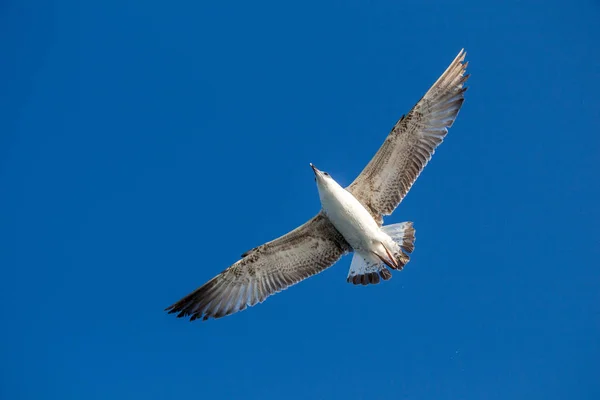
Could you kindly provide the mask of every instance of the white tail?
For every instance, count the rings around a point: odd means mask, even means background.
[[[380,283],[380,279],[387,280],[391,279],[391,274],[384,263],[374,263],[365,259],[359,254],[355,252],[350,267],[347,282],[356,285],[360,284],[364,285]],[[400,270],[410,259],[408,254],[414,250],[415,232],[412,222],[401,223],[384,226],[381,229],[392,238],[399,246],[400,250],[393,255],[397,262]]]
[[[400,223],[384,226],[383,225],[382,230],[392,238],[406,253],[410,253],[414,251],[415,231],[414,227],[412,222],[403,222]]]

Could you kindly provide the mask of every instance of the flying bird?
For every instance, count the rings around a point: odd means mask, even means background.
[[[177,313],[177,317],[188,317],[192,320],[224,317],[260,303],[268,297],[320,272],[333,265],[345,254],[354,253],[346,281],[355,285],[375,284],[392,277],[390,270],[401,270],[407,264],[414,249],[415,230],[411,221],[383,226],[383,216],[390,215],[404,198],[455,120],[464,101],[467,63],[465,59],[466,53],[462,49],[446,70],[409,112],[397,122],[378,151],[356,179],[346,188],[342,187],[327,173],[310,164],[314,173],[322,208],[320,212],[306,223],[279,238],[245,252],[238,261],[197,289],[166,309],[170,313]]]

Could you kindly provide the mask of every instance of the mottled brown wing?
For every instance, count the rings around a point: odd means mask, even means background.
[[[199,288],[176,303],[166,309],[170,313],[178,313],[178,317],[190,316],[190,320],[214,318],[218,318],[232,314],[264,301],[267,297],[324,270],[332,265],[343,255],[352,249],[322,211],[321,212],[306,223],[285,235],[243,254],[241,259]]]
[[[468,63],[464,62],[466,53],[462,50],[447,69],[408,114],[400,119],[394,127],[377,153],[348,189],[370,212],[379,224],[383,223],[383,216],[391,214],[405,196],[433,154],[436,148],[443,140],[458,114],[463,102],[466,89],[463,85],[468,78],[465,72]]]

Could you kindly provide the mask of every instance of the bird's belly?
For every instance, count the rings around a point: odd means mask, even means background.
[[[369,213],[363,206],[351,193],[344,191],[345,193],[340,195],[322,200],[323,209],[330,220],[335,227],[352,247],[355,250],[368,250],[377,239],[380,229],[376,222]]]

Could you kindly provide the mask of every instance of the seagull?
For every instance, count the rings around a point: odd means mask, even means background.
[[[346,281],[355,285],[377,284],[392,277],[390,270],[401,270],[407,264],[414,249],[415,230],[411,221],[383,226],[383,217],[391,214],[404,198],[438,146],[443,140],[458,114],[464,101],[465,83],[470,75],[465,74],[468,63],[464,61],[466,54],[463,48],[439,78],[409,112],[397,122],[376,154],[350,186],[344,188],[327,173],[310,164],[314,174],[322,209],[315,217],[285,235],[243,253],[241,259],[197,289],[166,309],[170,313],[177,313],[177,317],[189,317],[191,321],[199,319],[219,318],[233,314],[262,302],[268,297],[320,272],[335,264],[344,255],[354,252]]]

